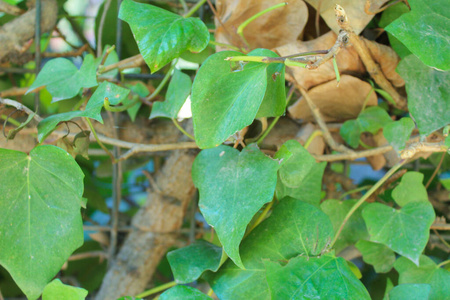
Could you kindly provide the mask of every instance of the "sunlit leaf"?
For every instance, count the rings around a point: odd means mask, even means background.
[[[389,300],[410,300],[414,299],[421,300],[430,299],[429,296],[431,288],[430,284],[400,284],[392,289],[389,293]]]
[[[415,127],[415,125],[412,119],[408,117],[404,117],[404,118],[386,125],[383,130],[383,135],[397,152],[404,149],[409,138],[412,132]]]
[[[161,300],[212,300],[212,298],[204,294],[197,289],[187,286],[178,285],[178,286],[173,287],[161,294],[159,298]]]
[[[364,240],[360,240],[355,246],[356,246],[363,256],[363,260],[367,263],[373,265],[376,272],[379,273],[384,273],[389,272],[392,268],[396,258],[394,252],[386,246],[382,244],[372,242]]]
[[[396,186],[391,195],[399,206],[403,206],[411,202],[428,202],[428,196],[427,191],[423,183],[424,176],[422,173],[409,171],[402,176],[400,184]]]
[[[42,300],[58,300],[62,299],[69,300],[84,300],[87,295],[88,295],[88,291],[82,288],[72,286],[64,284],[58,279],[55,279],[49,283],[45,288],[42,295]]]

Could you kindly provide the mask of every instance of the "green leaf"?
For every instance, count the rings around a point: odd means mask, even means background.
[[[87,295],[88,295],[88,291],[82,288],[75,287],[68,285],[63,284],[59,279],[55,279],[49,283],[45,288],[42,295],[42,300],[57,300],[61,299],[70,300],[84,300]]]
[[[344,122],[340,129],[340,134],[347,144],[353,148],[357,148],[359,145],[361,130],[359,123],[357,119],[353,120],[348,120]]]
[[[38,139],[40,143],[51,133],[60,122],[67,121],[77,117],[89,117],[103,123],[103,120],[100,113],[105,99],[107,97],[111,105],[115,105],[119,104],[129,94],[130,90],[121,87],[111,83],[104,81],[97,89],[90,99],[84,111],[74,111],[53,115],[42,120],[38,125]]]
[[[130,26],[137,43],[140,51],[151,71],[156,72],[172,60],[180,56],[184,51],[199,52],[206,48],[209,42],[210,35],[206,26],[202,21],[197,18],[186,18],[155,6],[139,3],[129,0],[124,0],[120,8],[119,18],[128,23]]]
[[[410,55],[401,60],[397,68],[397,71],[405,81],[406,85],[406,91],[408,95],[408,107],[418,127],[420,134],[424,135],[428,135],[434,131],[439,129],[450,123],[450,72],[444,72],[428,67],[421,62],[415,55]]]
[[[222,145],[216,148],[204,150],[199,154],[193,164],[192,173],[193,181],[200,191],[199,207],[208,224],[214,227],[226,253],[238,266],[243,267],[239,253],[239,245],[244,235],[246,227],[258,210],[266,203],[272,201],[276,185],[276,174],[279,166],[277,162],[266,156],[257,148],[256,143],[243,148],[242,152],[230,147]]]
[[[410,11],[408,7],[403,3],[401,2],[389,7],[383,11],[379,24],[380,27],[384,28],[399,17],[405,13]],[[394,50],[402,59],[411,53],[408,48],[404,45],[396,38],[392,34],[388,32],[388,36],[389,40],[391,46]]]
[[[430,203],[424,202],[409,202],[402,209],[398,210],[379,203],[370,203],[364,209],[362,214],[367,226],[370,236],[371,241],[384,244],[396,252],[410,259],[418,265],[420,255],[424,249],[428,241],[430,227],[435,218],[434,210]]]
[[[373,265],[376,272],[379,273],[384,273],[389,272],[392,268],[394,264],[396,258],[394,252],[386,246],[382,244],[372,242],[364,240],[360,240],[355,246],[356,246],[363,256],[363,260],[367,263]]]
[[[83,173],[73,158],[63,150],[54,146],[40,146],[33,149],[28,157],[24,152],[0,149],[0,185],[2,189],[2,196],[0,202],[0,210],[2,214],[0,221],[0,264],[10,273],[14,280],[29,299],[37,299],[47,284],[57,273],[74,250],[83,244],[83,231],[80,211],[83,191]]]
[[[178,113],[188,97],[191,91],[192,82],[189,76],[177,69],[175,71],[167,90],[166,99],[164,102],[154,102],[153,105],[150,117],[150,119],[157,117],[165,117],[175,119]]]
[[[446,0],[427,1],[421,0],[410,0],[411,11],[403,15],[386,27],[385,30],[392,34],[398,39],[414,54],[423,62],[428,66],[437,68],[443,70],[450,70],[450,57],[448,54],[450,51],[450,44],[448,38],[449,35],[448,28],[450,28],[450,14],[448,10],[444,9],[448,3]]]
[[[384,137],[385,137],[394,149],[394,150],[399,151],[404,149],[407,142],[412,132],[415,127],[415,125],[412,119],[408,117],[405,117],[399,120],[388,124],[384,127],[383,132]]]
[[[267,67],[267,86],[265,95],[260,107],[256,115],[256,118],[267,117],[274,117],[283,115],[285,111],[286,107],[285,75],[285,65],[281,63],[276,64],[269,64]],[[256,56],[279,57],[276,53],[266,49],[256,49],[247,54],[251,56]]]
[[[431,290],[429,297],[430,300],[434,300],[447,299],[450,294],[450,285],[448,284],[450,281],[450,271],[443,268],[439,268],[429,257],[422,255],[420,259],[419,267],[415,265],[410,261],[402,256],[395,262],[394,267],[399,273],[399,284],[407,284],[412,283],[419,284],[421,283],[426,284],[430,284]]]
[[[373,106],[368,108],[361,112],[357,119],[360,126],[361,132],[369,132],[375,134],[389,123],[393,122],[388,113],[383,109],[377,106]]]
[[[234,72],[231,68],[233,62],[224,61],[228,56],[242,56],[242,53],[234,51],[223,51],[209,57],[200,68],[194,81],[191,98],[194,129],[197,145],[201,148],[212,148],[222,143],[231,135],[249,125],[253,122],[264,99],[270,99],[275,94],[279,94],[277,85],[274,91],[268,92],[269,81],[272,81],[273,70],[269,68],[270,64],[252,62],[239,66]]]
[[[274,261],[286,261],[300,254],[316,256],[326,249],[333,236],[333,231],[331,223],[328,217],[316,207],[310,204],[289,197],[281,200],[274,208],[271,215],[252,231],[242,243],[241,252],[242,261],[246,269],[240,269],[230,261],[226,262],[217,273],[207,272],[204,277],[209,282],[219,299],[253,299],[258,300],[271,299],[269,288],[266,279],[266,273],[264,265],[264,261],[268,259]]]
[[[340,129],[340,134],[347,144],[353,148],[357,148],[359,146],[361,133],[362,133],[360,125],[357,119],[353,120],[348,120],[343,123]]]
[[[389,300],[425,300],[429,299],[429,296],[431,288],[430,284],[400,284],[392,289],[389,293]]]
[[[189,283],[198,279],[204,271],[209,270],[216,272],[220,266],[222,255],[222,248],[203,240],[199,240],[194,243],[186,247],[172,251],[167,254],[167,258],[171,267],[176,283]]]
[[[392,281],[388,276],[386,279],[386,286],[384,294],[383,300],[389,300],[388,295],[389,297],[389,292],[393,289],[394,285]]]
[[[27,124],[33,120],[36,113],[32,113],[30,114],[29,114],[27,119],[17,127],[9,131],[8,131],[6,139],[9,140],[11,140],[15,138],[16,134],[26,127]]]
[[[404,174],[402,178],[400,184],[396,186],[392,193],[392,196],[398,205],[402,207],[411,202],[428,202],[428,195],[425,187],[423,184],[424,175],[422,173],[410,171]]]
[[[93,87],[97,85],[96,74],[96,65],[92,54],[88,54],[84,59],[83,63],[79,71],[72,62],[64,58],[59,58],[53,59],[46,63],[27,92],[28,93],[41,86],[46,86],[47,90],[52,96],[52,102],[73,98],[79,93],[80,89]]]
[[[212,300],[212,298],[204,294],[197,289],[188,286],[184,286],[180,285],[171,288],[160,295],[159,299],[162,300]]]
[[[146,86],[142,82],[138,82],[135,84],[126,84],[125,86],[130,89],[133,93],[137,94],[138,95],[133,95],[133,97],[125,97],[122,101],[123,105],[127,105],[136,100],[138,100],[138,97],[146,98],[150,93]],[[138,101],[136,104],[128,109],[127,112],[133,122],[135,121],[137,113],[142,105],[142,101]]]
[[[357,242],[362,239],[368,238],[368,234],[366,226],[361,214],[363,207],[359,207],[347,222],[339,236],[334,246],[335,251],[339,254],[342,250],[348,246],[353,245]],[[322,211],[328,215],[333,225],[335,234],[339,229],[345,217],[351,208],[356,204],[357,200],[348,200],[340,201],[331,199],[323,202],[321,206]]]
[[[318,258],[314,257],[310,258],[301,256],[291,259],[284,267],[277,262],[269,261],[264,262],[267,274],[267,280],[271,291],[272,299],[352,299],[358,300],[371,299],[363,284],[358,280],[348,266],[345,260],[340,257],[337,258],[328,254]]]

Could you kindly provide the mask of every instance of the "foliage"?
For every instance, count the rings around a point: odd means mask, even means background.
[[[323,49],[298,57],[281,57],[274,51],[262,48],[250,50],[242,26],[240,33],[228,36],[230,42],[237,37],[240,41],[228,46],[212,40],[205,21],[192,16],[204,1],[183,16],[159,6],[124,0],[119,11],[119,18],[129,25],[149,73],[165,73],[159,85],[149,90],[149,82],[125,80],[125,74],[138,74],[142,69],[104,70],[119,59],[111,47],[106,47],[99,56],[85,55],[79,70],[71,60],[60,58],[51,59],[26,87],[29,94],[45,86],[49,99],[60,110],[42,120],[33,114],[7,137],[11,139],[33,119],[38,119],[37,136],[38,143],[45,143],[61,123],[74,122],[83,116],[99,145],[117,162],[121,159],[101,142],[90,119],[104,123],[103,107],[109,112],[125,112],[136,125],[140,116],[151,119],[170,118],[184,134],[186,130],[176,121],[182,108],[191,101],[194,140],[200,150],[192,166],[192,181],[199,191],[198,207],[207,228],[213,228],[216,236],[207,241],[205,236],[198,236],[195,242],[167,253],[168,273],[175,281],[149,291],[162,292],[159,299],[210,299],[213,293],[221,299],[370,299],[367,274],[346,257],[344,251],[355,246],[362,258],[358,261],[391,278],[395,269],[400,278],[386,288],[385,299],[443,299],[449,295],[450,274],[445,255],[426,246],[430,243],[430,231],[440,210],[429,198],[434,176],[421,171],[407,172],[397,181],[388,178],[410,158],[417,159],[416,152],[447,152],[449,145],[448,128],[450,116],[448,41],[448,14],[442,0],[428,4],[421,0],[410,0],[411,12],[397,6],[384,12],[380,22],[387,29],[392,46],[402,54],[397,70],[406,85],[407,103],[411,118],[386,90],[373,86],[354,116],[342,121],[339,132],[344,143],[352,148],[369,147],[364,141],[367,136],[372,140],[385,138],[399,162],[364,194],[358,194],[363,188],[347,191],[344,179],[348,174],[337,170],[337,164],[325,162],[334,155],[349,155],[340,160],[353,159],[360,153],[332,143],[332,138],[316,107],[308,106],[321,130],[309,134],[307,139],[279,139],[276,145],[265,145],[267,135],[285,113],[295,89],[308,102],[308,92],[296,80],[296,68],[303,66],[312,69]],[[82,129],[72,141],[65,135],[56,144],[61,147],[38,145],[28,153],[0,148],[0,184],[2,191],[0,201],[0,264],[29,299],[84,299],[89,290],[67,285],[54,278],[72,253],[84,243],[82,215],[90,220],[97,206],[106,209],[105,203],[86,202],[83,193],[102,199],[110,196],[102,190],[109,179],[101,180],[102,166],[111,165],[104,157],[94,163],[87,163],[90,131]],[[310,148],[316,136],[323,136],[332,150],[342,152],[327,154],[325,158]],[[339,200],[323,193],[325,169],[340,178],[327,185],[343,194]],[[367,106],[369,97],[377,90],[389,103]],[[120,141],[119,146],[137,151],[142,145]],[[232,49],[211,54],[210,44]],[[206,294],[196,288],[197,283],[205,283],[212,289]],[[417,131],[422,138],[413,150],[411,144]],[[155,193],[164,194],[149,175]],[[439,141],[432,144],[425,137],[432,134]],[[295,82],[289,93],[286,79]],[[154,101],[165,90],[164,101]],[[84,185],[84,171],[91,182]],[[105,237],[92,235],[88,238],[100,240]],[[266,128],[267,118],[273,118],[272,123]],[[124,168],[137,162],[129,160]],[[135,299],[152,294],[144,292]],[[264,13],[281,8],[280,4]],[[289,78],[285,66],[291,67]],[[219,38],[220,25],[215,31]]]

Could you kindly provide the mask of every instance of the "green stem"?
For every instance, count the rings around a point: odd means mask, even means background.
[[[368,145],[365,143],[360,139],[359,142],[360,145],[366,149],[372,149],[375,148]]]
[[[107,111],[116,112],[122,112],[127,110],[132,107],[140,101],[138,100],[133,101],[126,105],[118,106],[110,106],[110,103],[108,99],[106,98],[105,97],[104,103],[104,107]]]
[[[156,97],[161,91],[165,85],[168,81],[171,76],[176,64],[176,62],[173,62],[173,63],[169,70],[161,82],[153,92],[152,94],[148,96],[145,100],[148,101],[150,101]]]
[[[339,237],[339,236],[343,229],[346,224],[355,211],[378,189],[381,185],[401,167],[406,161],[400,161],[400,162],[393,166],[376,184],[371,187],[369,191],[362,196],[358,201],[350,210],[345,217],[334,238],[330,244],[329,248],[331,249],[334,245]]]
[[[116,163],[116,160],[114,156],[109,150],[100,140],[89,118],[87,117],[83,118],[85,119],[89,126],[91,131],[93,134],[96,140],[96,141],[103,150],[110,156],[112,163]]]
[[[261,56],[234,56],[232,57],[228,57],[224,60],[229,61],[236,61],[251,62],[270,63],[272,63],[272,61],[265,60],[267,59],[267,57]],[[283,62],[281,61],[280,61],[281,63]]]
[[[449,263],[450,263],[450,260],[445,260],[447,261],[444,261],[437,265],[438,269],[439,268]]]
[[[182,126],[178,123],[176,119],[172,119],[173,122],[176,127],[185,135],[191,139],[195,141],[195,140],[194,136],[193,136],[184,130],[184,128],[182,128]]]
[[[376,90],[372,87],[372,88],[369,92],[365,98],[364,102],[363,103],[363,104],[362,108],[360,112],[361,114],[363,110],[364,111],[366,107],[372,93],[373,92]]]
[[[190,17],[206,2],[206,0],[199,0],[191,9],[191,10],[186,13],[183,17],[186,18]]]
[[[365,190],[369,189],[371,186],[369,185],[365,185],[367,186],[364,186],[348,191],[340,196],[339,199],[340,200],[344,199],[346,196],[351,194],[359,192]]]
[[[153,288],[143,292],[135,296],[137,298],[141,298],[146,297],[151,295],[162,291],[170,288],[177,285],[178,284],[174,281],[167,283]]]
[[[245,21],[238,27],[237,32],[242,38],[243,36],[243,31],[247,25],[248,25],[253,21],[259,17],[273,10],[284,6],[288,4],[289,3],[285,2],[273,6],[254,15]]]
[[[22,124],[21,123],[14,119],[10,118],[8,118],[5,114],[4,116],[2,113],[1,118],[4,120],[8,119],[8,122],[18,127]]]
[[[241,51],[241,49],[237,47],[227,44],[221,43],[211,40],[210,39],[209,44],[217,46],[226,47],[233,50],[237,51]]]
[[[262,135],[257,141],[257,145],[260,146],[260,145],[265,138],[270,132],[279,120],[280,116],[276,117],[266,130]]]
[[[185,0],[179,0],[179,1],[182,6],[185,13],[189,12],[188,11],[188,8],[186,3]]]
[[[308,148],[314,139],[315,137],[319,136],[323,136],[323,132],[321,130],[317,130],[313,132],[308,138],[304,145],[304,148],[307,149],[308,149]]]
[[[333,60],[333,64],[335,72],[337,82],[338,86],[340,82],[340,75],[339,70],[337,64],[336,58],[334,55],[332,62]]]
[[[260,215],[251,226],[246,233],[245,232],[244,238],[248,236],[254,229],[255,228],[265,219],[268,213],[272,207],[274,203],[274,200],[268,204]]]
[[[286,58],[288,59],[285,59],[285,65],[288,66],[294,66],[304,68],[306,68],[307,64],[302,63],[300,62],[294,61],[290,59]]]

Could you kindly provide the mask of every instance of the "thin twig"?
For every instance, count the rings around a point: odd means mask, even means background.
[[[29,87],[25,87],[21,88],[14,87],[0,92],[0,97],[2,98],[14,96],[21,96],[26,94],[29,89]],[[45,86],[41,86],[43,87],[39,87],[33,90],[33,92],[36,92],[41,90],[45,88]]]
[[[100,74],[108,72],[117,68],[117,69],[121,70],[131,68],[138,67],[144,64],[146,62],[145,61],[141,54],[139,54],[122,60],[118,62],[104,67],[99,69],[98,71]]]
[[[42,56],[45,57],[49,57],[53,58],[58,57],[75,57],[80,56],[88,49],[88,45],[86,44],[85,44],[83,46],[73,51],[61,52],[56,53],[54,52],[46,52],[42,53]]]
[[[88,252],[78,253],[73,255],[68,258],[68,261],[72,261],[90,258],[98,257],[101,259],[102,259],[106,258],[107,254],[103,251],[90,251],[92,252]]]
[[[111,2],[111,0],[106,0],[103,10],[99,25],[97,36],[97,57],[100,57],[102,54],[103,49],[102,48],[102,35],[105,21],[107,12],[108,12]]]
[[[423,142],[416,142],[408,145],[405,149],[400,152],[400,155],[402,159],[409,159],[413,157],[417,154],[423,152],[433,152],[431,153],[438,152],[446,152],[450,149],[445,145],[444,141],[440,141],[440,142],[433,143]]]
[[[425,187],[427,190],[433,180],[437,174],[442,165],[443,161],[445,157],[446,153],[444,152],[442,155],[440,160],[433,173],[429,179],[425,186]]]

